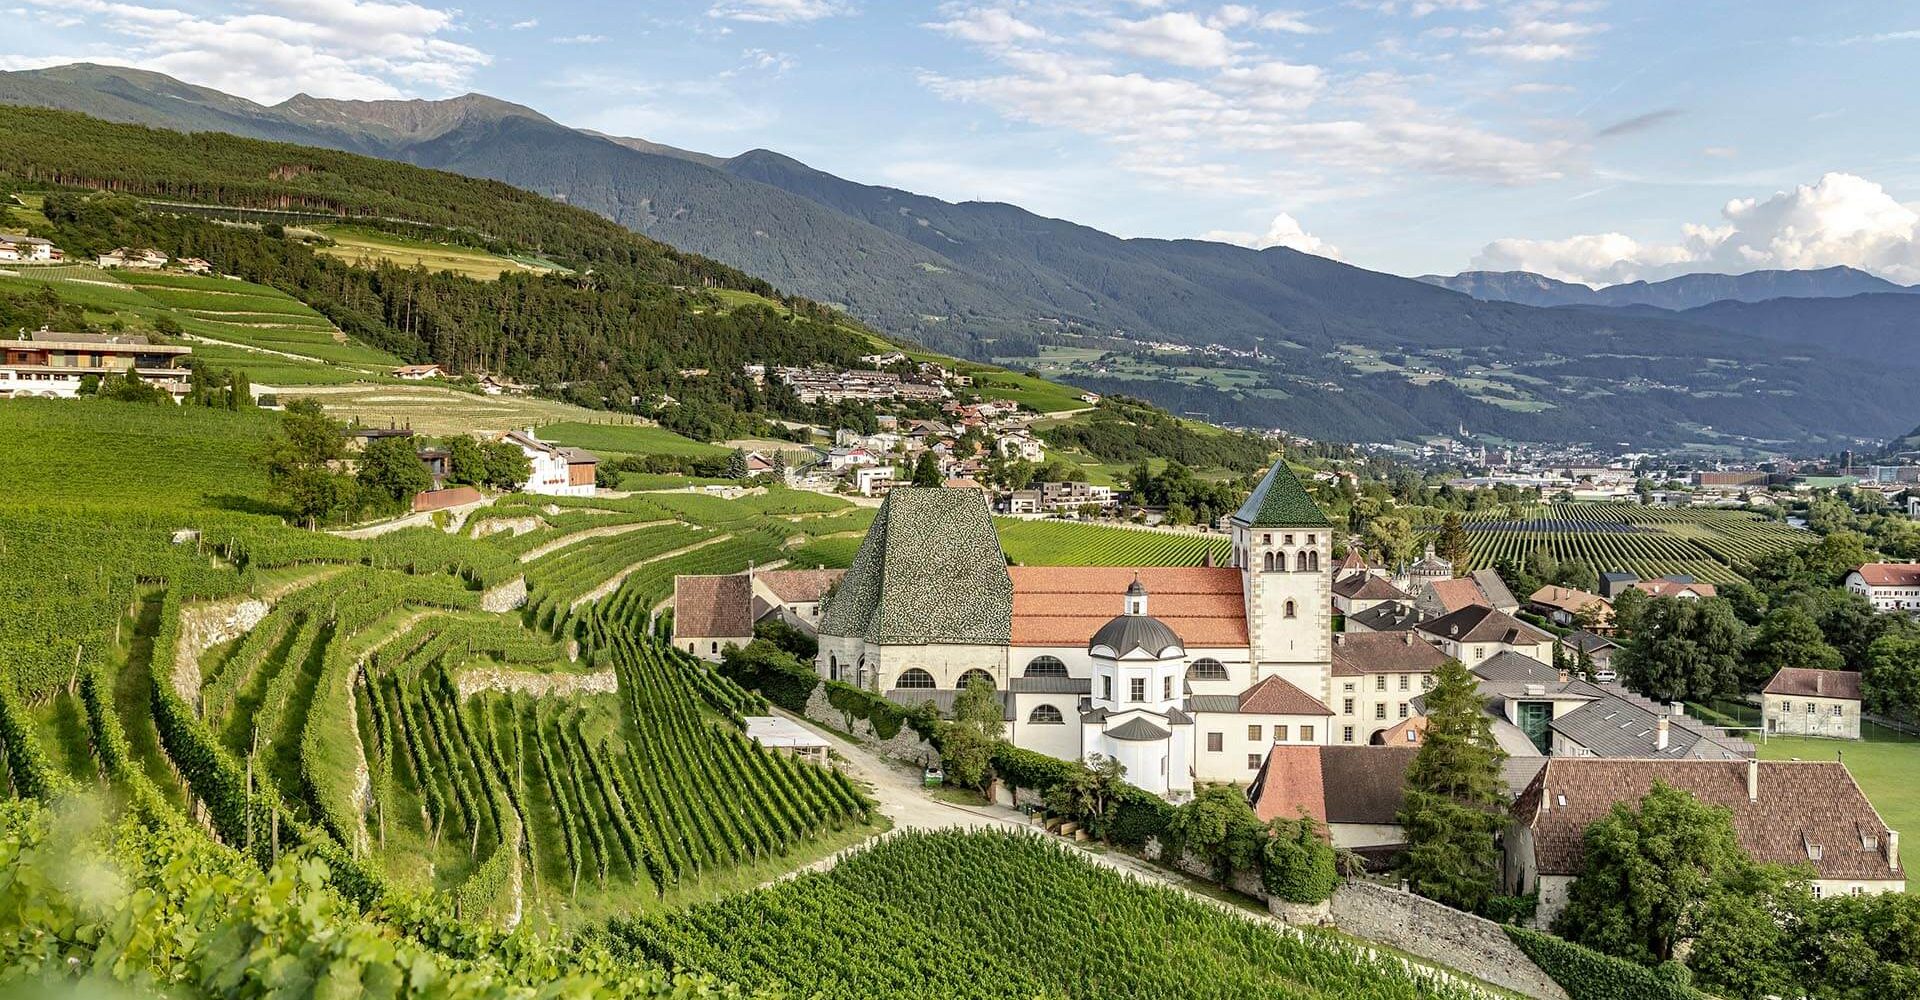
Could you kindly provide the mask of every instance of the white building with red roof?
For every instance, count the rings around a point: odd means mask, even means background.
[[[1858,567],[1848,573],[1843,584],[1847,589],[1868,599],[1876,610],[1913,612],[1920,609],[1920,563],[1869,563]]]
[[[1321,745],[1333,740],[1331,526],[1283,462],[1275,465],[1230,523],[1234,564],[1223,567],[1008,567],[984,499],[975,491],[898,487],[889,495],[846,575],[821,614],[818,668],[823,677],[874,690],[908,707],[930,702],[944,712],[975,678],[991,682],[1004,704],[1008,738],[1020,747],[1067,759],[1116,758],[1134,785],[1180,800],[1201,781],[1251,781],[1275,745]]]

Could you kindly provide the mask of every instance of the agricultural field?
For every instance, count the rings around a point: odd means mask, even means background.
[[[390,233],[348,226],[322,225],[313,231],[333,241],[333,245],[317,247],[320,252],[356,265],[366,260],[387,261],[409,268],[418,266],[430,271],[445,271],[480,280],[496,280],[505,272],[543,273],[566,270],[553,262],[529,256],[502,256],[478,248],[416,240]]]
[[[496,396],[425,383],[387,381],[379,384],[289,386],[279,394],[282,402],[303,397],[316,399],[334,419],[357,420],[368,426],[407,426],[430,437],[457,434],[492,434],[530,427],[537,429],[548,424],[606,419],[605,413],[533,396],[505,394]]]
[[[635,423],[607,423],[603,415],[598,422],[566,421],[541,426],[536,430],[543,440],[589,450],[604,459],[615,459],[631,455],[662,454],[692,457],[725,457],[730,451],[720,446],[695,441],[660,427]]]
[[[1030,997],[1117,998],[1367,997],[1373,999],[1479,997],[1479,991],[1429,980],[1392,957],[1341,940],[1290,935],[1270,924],[1137,881],[1028,832],[942,832],[899,833],[820,872],[676,913],[613,921],[607,935],[637,959],[683,971],[711,974],[751,989],[826,1000],[885,1000],[930,997],[1005,1000]]]
[[[1531,505],[1510,513],[1469,515],[1466,524],[1470,570],[1490,566],[1503,559],[1521,560],[1537,548],[1546,547],[1558,560],[1577,559],[1589,563],[1596,571],[1629,570],[1645,578],[1685,573],[1710,584],[1741,581],[1745,569],[1762,556],[1813,540],[1810,533],[1748,512],[1645,507],[1620,501]]]
[[[104,401],[22,399],[0,402],[0,503],[60,507],[91,505],[132,509],[195,508],[262,496],[267,479],[255,458],[274,429],[273,416],[257,410],[227,411],[193,407],[165,407]]]
[[[1064,521],[996,518],[1003,550],[1012,562],[1019,565],[1130,565],[1199,566],[1210,552],[1214,566],[1230,564],[1231,541],[1224,536],[1135,529]]]

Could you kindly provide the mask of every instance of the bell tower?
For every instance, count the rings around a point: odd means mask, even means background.
[[[1330,697],[1332,526],[1282,459],[1276,463],[1230,522],[1242,580],[1254,682],[1275,674],[1323,701]]]

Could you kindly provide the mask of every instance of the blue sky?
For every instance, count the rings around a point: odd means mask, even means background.
[[[0,43],[0,68],[29,68],[83,59],[143,66],[271,104],[299,91],[341,98],[442,97],[474,90],[530,105],[565,123],[727,155],[767,146],[842,176],[949,198],[1001,200],[1126,236],[1207,237],[1263,246],[1279,243],[1398,273],[1520,267],[1594,283],[1704,271],[1854,264],[1909,283],[1920,279],[1920,163],[1910,127],[1919,101],[1920,9],[1899,3],[1605,2],[1586,0],[1366,0],[1324,5],[1123,0],[921,3],[868,0],[662,0],[650,3],[390,3],[347,0],[0,0],[10,31]]]

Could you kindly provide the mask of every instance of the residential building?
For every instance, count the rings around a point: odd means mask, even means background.
[[[1345,634],[1357,634],[1373,632],[1409,632],[1429,619],[1413,605],[1405,602],[1388,601],[1374,606],[1366,610],[1349,615],[1343,620]]]
[[[854,483],[856,491],[863,496],[871,496],[887,492],[897,481],[897,469],[891,465],[863,466],[854,468]]]
[[[1111,487],[1080,482],[1046,482],[1029,489],[1011,491],[1006,500],[1007,513],[1019,514],[1070,512],[1086,506],[1109,508],[1117,503]]]
[[[393,376],[404,380],[417,381],[442,378],[446,375],[439,364],[420,364],[418,365],[405,365],[397,367],[393,370]]]
[[[1459,660],[1470,668],[1501,652],[1510,651],[1517,652],[1545,663],[1551,663],[1553,636],[1508,614],[1475,604],[1416,626],[1416,631],[1436,644],[1446,655]]]
[[[866,449],[861,447],[837,447],[828,452],[828,466],[831,471],[839,472],[848,469],[879,464],[878,459]]]
[[[86,378],[131,374],[170,393],[177,402],[189,390],[189,371],[178,363],[192,352],[190,347],[157,344],[140,334],[95,334],[40,331],[0,342],[0,399],[33,397],[70,398],[77,396]]]
[[[1614,759],[1587,757],[1551,757],[1514,803],[1504,842],[1504,890],[1515,895],[1540,894],[1534,922],[1545,927],[1565,908],[1572,883],[1583,870],[1586,830],[1619,804],[1634,805],[1658,782],[1690,793],[1705,804],[1728,810],[1741,848],[1754,862],[1811,867],[1816,897],[1905,891],[1897,832],[1887,826],[1842,763],[1821,761]]]
[[[168,256],[155,249],[133,249],[122,247],[97,256],[96,261],[98,266],[102,268],[159,269],[165,267],[169,260]]]
[[[819,672],[909,705],[945,705],[975,678],[985,678],[1000,693],[1015,745],[1068,760],[1110,755],[1126,766],[1129,783],[1175,799],[1186,798],[1198,781],[1250,781],[1274,744],[1320,745],[1332,741],[1330,524],[1282,461],[1230,519],[1234,565],[1221,567],[1008,567],[985,502],[974,491],[902,487],[891,491],[820,622]]]
[[[1274,745],[1248,791],[1249,801],[1260,820],[1310,818],[1323,825],[1333,846],[1377,857],[1403,849],[1408,840],[1397,818],[1404,801],[1406,775],[1418,750],[1408,746],[1358,746]]]
[[[1844,581],[1846,589],[1867,598],[1876,610],[1913,612],[1920,609],[1920,563],[1869,563],[1858,567],[1848,573]]]
[[[755,619],[753,612],[753,585],[746,573],[718,576],[676,576],[674,582],[674,612],[671,641],[675,647],[712,662],[719,662],[728,646],[743,648],[752,641]]]
[[[204,259],[192,257],[184,257],[174,261],[175,265],[187,273],[197,275],[208,275],[212,273],[212,265]]]
[[[1411,600],[1409,596],[1384,578],[1365,573],[1351,573],[1335,580],[1332,586],[1334,608],[1344,615],[1354,614],[1388,602],[1404,603]]]
[[[40,263],[55,262],[64,259],[64,253],[48,240],[23,235],[0,234],[0,262],[33,262]]]
[[[1711,584],[1702,583],[1688,576],[1669,576],[1656,579],[1635,582],[1632,586],[1654,597],[1669,597],[1685,600],[1708,598],[1717,596],[1717,588]]]
[[[597,458],[591,453],[581,449],[559,446],[539,440],[529,429],[504,433],[499,440],[518,446],[530,461],[531,471],[528,480],[519,487],[522,492],[545,495],[578,496],[594,496],[597,467]]]
[[[1044,442],[1036,436],[1023,432],[1014,432],[999,436],[994,444],[1001,457],[1014,458],[1037,464],[1045,461],[1046,453]]]
[[[1593,675],[1590,680],[1603,683],[1614,681],[1616,676],[1611,662],[1612,656],[1621,647],[1612,640],[1594,633],[1582,630],[1570,633],[1560,638],[1560,644],[1565,651],[1566,661],[1570,665],[1578,662],[1580,654],[1585,653],[1593,668]]]
[[[1446,654],[1411,631],[1334,634],[1331,668],[1333,690],[1328,705],[1335,712],[1333,743],[1345,745],[1384,744],[1387,731],[1419,714],[1413,707],[1418,695],[1432,687],[1432,673],[1446,662]]]
[[[1762,709],[1767,734],[1817,736],[1843,739],[1861,739],[1862,676],[1859,672],[1802,668],[1781,668],[1762,690]]]
[[[1612,605],[1599,595],[1573,588],[1556,585],[1548,585],[1540,588],[1528,597],[1528,607],[1558,625],[1590,624],[1597,629],[1610,629],[1612,622]]]

